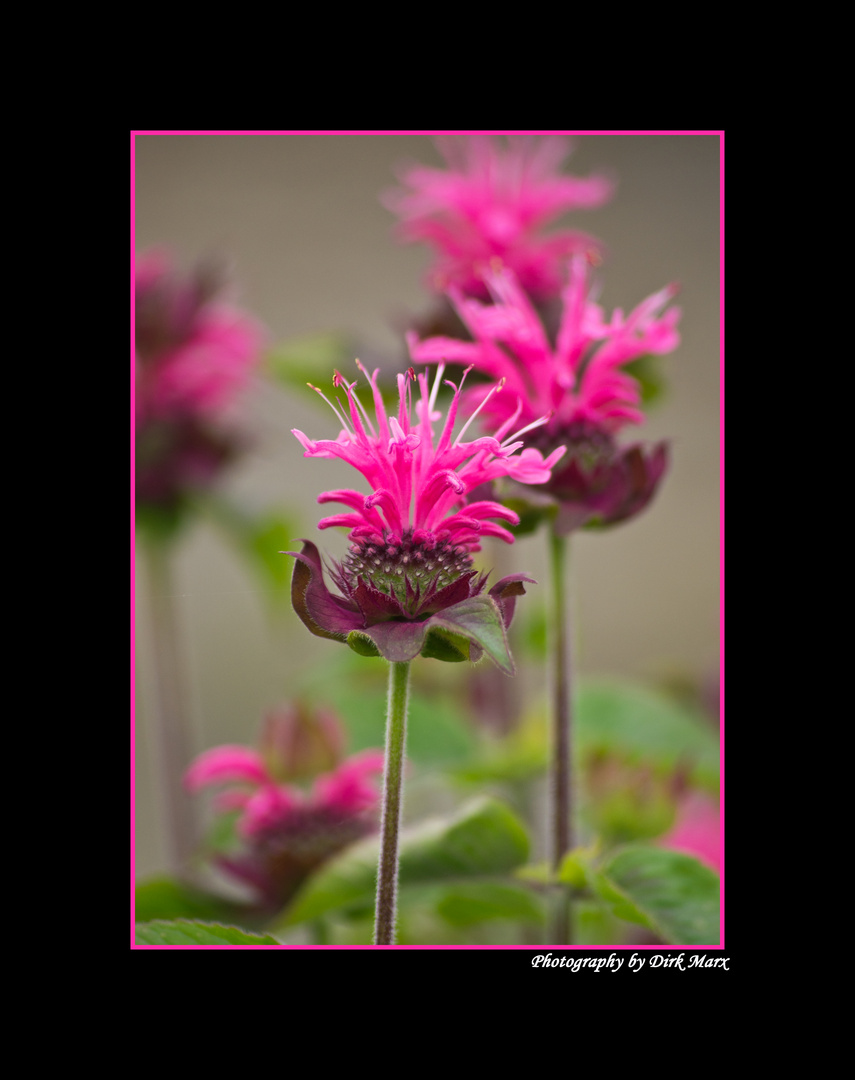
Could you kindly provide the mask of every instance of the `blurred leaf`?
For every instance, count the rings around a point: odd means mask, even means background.
[[[532,892],[520,886],[494,882],[458,883],[444,891],[436,906],[437,913],[450,924],[457,926],[468,926],[491,919],[508,919],[532,923],[542,923],[544,918],[542,903]]]
[[[656,403],[661,403],[666,391],[667,384],[663,374],[661,358],[652,354],[645,354],[622,366],[623,370],[639,382],[641,393],[641,404],[646,407]]]
[[[511,782],[528,780],[543,773],[548,763],[547,731],[539,713],[528,713],[518,727],[503,738],[486,741],[481,746],[479,754],[461,766],[452,769],[455,779],[469,783]]]
[[[622,921],[617,919],[609,908],[598,900],[576,900],[573,905],[574,941],[578,946],[610,946],[619,942],[624,928]]]
[[[294,533],[298,531],[293,520],[283,514],[273,511],[269,511],[254,521],[245,536],[249,553],[254,556],[258,570],[267,580],[273,593],[278,600],[287,599],[290,589],[290,581],[293,568],[293,561],[281,553],[293,545]]]
[[[205,851],[225,855],[235,853],[241,848],[244,842],[240,837],[237,831],[237,826],[242,814],[242,810],[235,810],[218,812],[212,821],[205,837]]]
[[[532,534],[538,529],[543,522],[548,522],[556,517],[556,507],[554,503],[547,502],[543,496],[526,498],[515,494],[502,497],[502,503],[517,514],[520,519],[518,525],[507,525],[508,529],[517,538]]]
[[[276,939],[267,934],[250,933],[233,926],[225,926],[218,923],[179,919],[172,921],[159,920],[143,923],[137,923],[135,929],[136,943],[152,945],[272,945],[276,946],[280,944]]]
[[[588,680],[580,683],[576,704],[576,728],[579,752],[586,754],[601,751],[615,753],[628,760],[645,760],[671,771],[678,763],[692,766],[692,779],[712,785],[719,775],[719,746],[717,737],[698,711],[694,711],[657,692],[629,682]]]
[[[368,663],[348,649],[328,649],[323,663],[312,667],[300,683],[299,694],[335,709],[347,726],[351,752],[385,745],[388,666],[384,663]],[[414,671],[407,728],[407,759],[413,763],[435,766],[468,760],[474,753],[476,742],[464,712],[465,702],[445,690],[437,692],[416,682],[418,674]]]
[[[198,507],[223,533],[227,539],[248,562],[273,602],[282,606],[290,602],[290,585],[294,562],[282,553],[293,546],[295,536],[300,530],[294,519],[280,510],[268,509],[254,516],[218,495],[210,495],[198,501]]]
[[[155,920],[196,919],[232,921],[240,915],[243,906],[228,901],[169,877],[163,876],[146,880],[135,886],[135,920],[139,923]]]
[[[589,764],[586,777],[587,785],[586,817],[591,826],[609,847],[650,839],[667,831],[674,822],[676,809],[673,788],[673,774],[663,772],[659,775],[648,765],[626,764],[611,756],[601,760],[593,759]]]
[[[686,946],[719,945],[720,936],[719,877],[712,870],[690,856],[653,847],[639,845],[626,847],[610,856],[589,873],[589,883],[619,918],[648,927],[667,943]]]
[[[310,382],[324,390],[331,384],[334,371],[353,361],[352,346],[344,335],[333,333],[320,333],[287,340],[276,345],[266,356],[265,365],[268,372],[274,379],[289,388],[297,387],[309,394],[306,384]]]
[[[467,803],[454,818],[433,819],[401,832],[399,851],[399,882],[401,886],[452,879],[494,875],[509,872],[525,861],[528,853],[528,839],[522,824],[507,807],[494,799],[480,798]],[[373,837],[352,847],[343,855],[327,864],[309,881],[283,916],[280,924],[286,926],[316,918],[337,908],[373,902],[379,849],[379,837]]]
[[[572,850],[565,855],[558,869],[558,880],[577,889],[581,889],[585,887],[587,880],[586,852],[578,850]]]
[[[154,544],[170,544],[176,540],[188,518],[186,501],[183,501],[173,506],[163,507],[148,504],[140,500],[136,502],[134,514],[135,528],[144,541]]]
[[[544,886],[549,885],[552,880],[552,873],[550,865],[547,861],[540,861],[540,862],[519,867],[514,872],[514,877],[520,880],[530,882],[534,885],[539,886]]]
[[[525,611],[520,613],[520,618],[514,628],[514,639],[525,652],[529,656],[534,660],[542,662],[548,658],[548,641],[549,627],[546,606],[538,601],[526,605]]]

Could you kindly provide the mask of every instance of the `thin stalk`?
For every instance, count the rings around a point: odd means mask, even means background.
[[[394,945],[396,922],[399,829],[401,815],[404,760],[408,703],[410,662],[391,662],[390,667],[386,735],[383,803],[381,827],[381,846],[378,870],[374,943],[378,945]]]
[[[567,538],[554,533],[550,533],[550,550],[553,604],[552,617],[553,683],[553,725],[551,735],[551,800],[552,812],[550,846],[550,861],[553,872],[557,872],[564,857],[574,847],[572,769],[572,724],[573,718],[571,622],[569,612],[568,578],[569,544]],[[568,895],[564,887],[557,887],[552,897],[549,925],[549,944],[564,945],[572,943],[572,912]]]
[[[153,540],[142,544],[146,558],[150,594],[156,701],[153,709],[158,770],[165,812],[167,857],[171,870],[180,875],[185,875],[196,843],[196,837],[191,803],[182,783],[184,771],[189,763],[189,742],[179,655],[179,646],[169,545],[164,542]]]

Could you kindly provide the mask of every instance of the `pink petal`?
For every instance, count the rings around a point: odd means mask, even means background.
[[[242,782],[253,784],[262,784],[268,782],[270,778],[262,759],[257,752],[245,746],[233,745],[224,745],[207,751],[198,756],[185,773],[184,784],[191,791],[195,792],[208,785],[221,783]]]

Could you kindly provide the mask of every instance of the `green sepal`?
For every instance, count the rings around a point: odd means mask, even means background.
[[[482,650],[507,675],[515,675],[515,666],[509,650],[505,626],[498,606],[491,596],[482,594],[467,599],[432,616],[430,621],[431,629],[439,630],[454,643],[454,637],[464,638],[477,647],[479,651],[478,657],[473,657],[470,645],[470,658],[478,659]]]
[[[423,621],[388,620],[363,629],[350,630],[345,641],[355,652],[365,656],[383,656],[391,662],[407,662],[419,655],[449,662],[478,661],[485,652],[505,674],[514,675],[515,669],[508,645],[506,630],[498,604],[490,595],[483,594],[470,597],[438,612]],[[300,615],[301,594],[295,590],[294,606]],[[306,569],[299,572],[307,576],[310,572]]]
[[[346,640],[349,647],[360,656],[369,657],[380,657],[381,653],[369,636],[357,630],[353,630],[348,635]]]
[[[432,628],[427,635],[425,644],[420,655],[424,657],[452,663],[465,661],[470,659],[470,643],[464,638],[444,631],[437,628]]]

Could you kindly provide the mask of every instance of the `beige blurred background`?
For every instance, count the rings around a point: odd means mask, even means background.
[[[651,678],[675,673],[703,681],[719,669],[719,137],[715,135],[590,135],[577,137],[565,170],[578,176],[606,168],[618,176],[617,194],[610,206],[567,216],[558,222],[589,230],[608,245],[600,303],[626,311],[670,281],[680,282],[682,346],[662,363],[669,390],[637,435],[672,440],[672,466],[653,505],[637,519],[605,533],[578,535],[572,543],[579,629],[577,647],[580,671]],[[420,280],[429,260],[425,248],[398,245],[391,234],[395,218],[378,202],[402,162],[443,163],[428,135],[138,135],[135,139],[135,250],[166,244],[185,270],[203,254],[225,254],[232,260],[241,305],[266,325],[272,342],[321,331],[340,330],[382,353],[401,351],[393,321],[402,311],[423,312],[428,302]],[[275,632],[256,582],[232,550],[208,524],[189,529],[176,551],[175,586],[195,751],[223,742],[252,742],[264,710],[289,697],[289,686],[305,666],[321,662],[323,650],[338,647],[310,636],[290,611]],[[355,483],[342,463],[306,459],[290,431],[295,425],[317,439],[338,433],[333,414],[280,388],[259,382],[245,400],[245,413],[257,447],[227,478],[228,496],[252,510],[280,505],[303,523],[297,535],[313,537],[334,554],[343,551],[343,540],[316,532],[318,491]],[[152,700],[147,580],[141,571],[137,581],[137,873],[142,876],[165,867],[147,710]],[[525,570],[546,584],[543,535],[519,541],[504,569]]]

